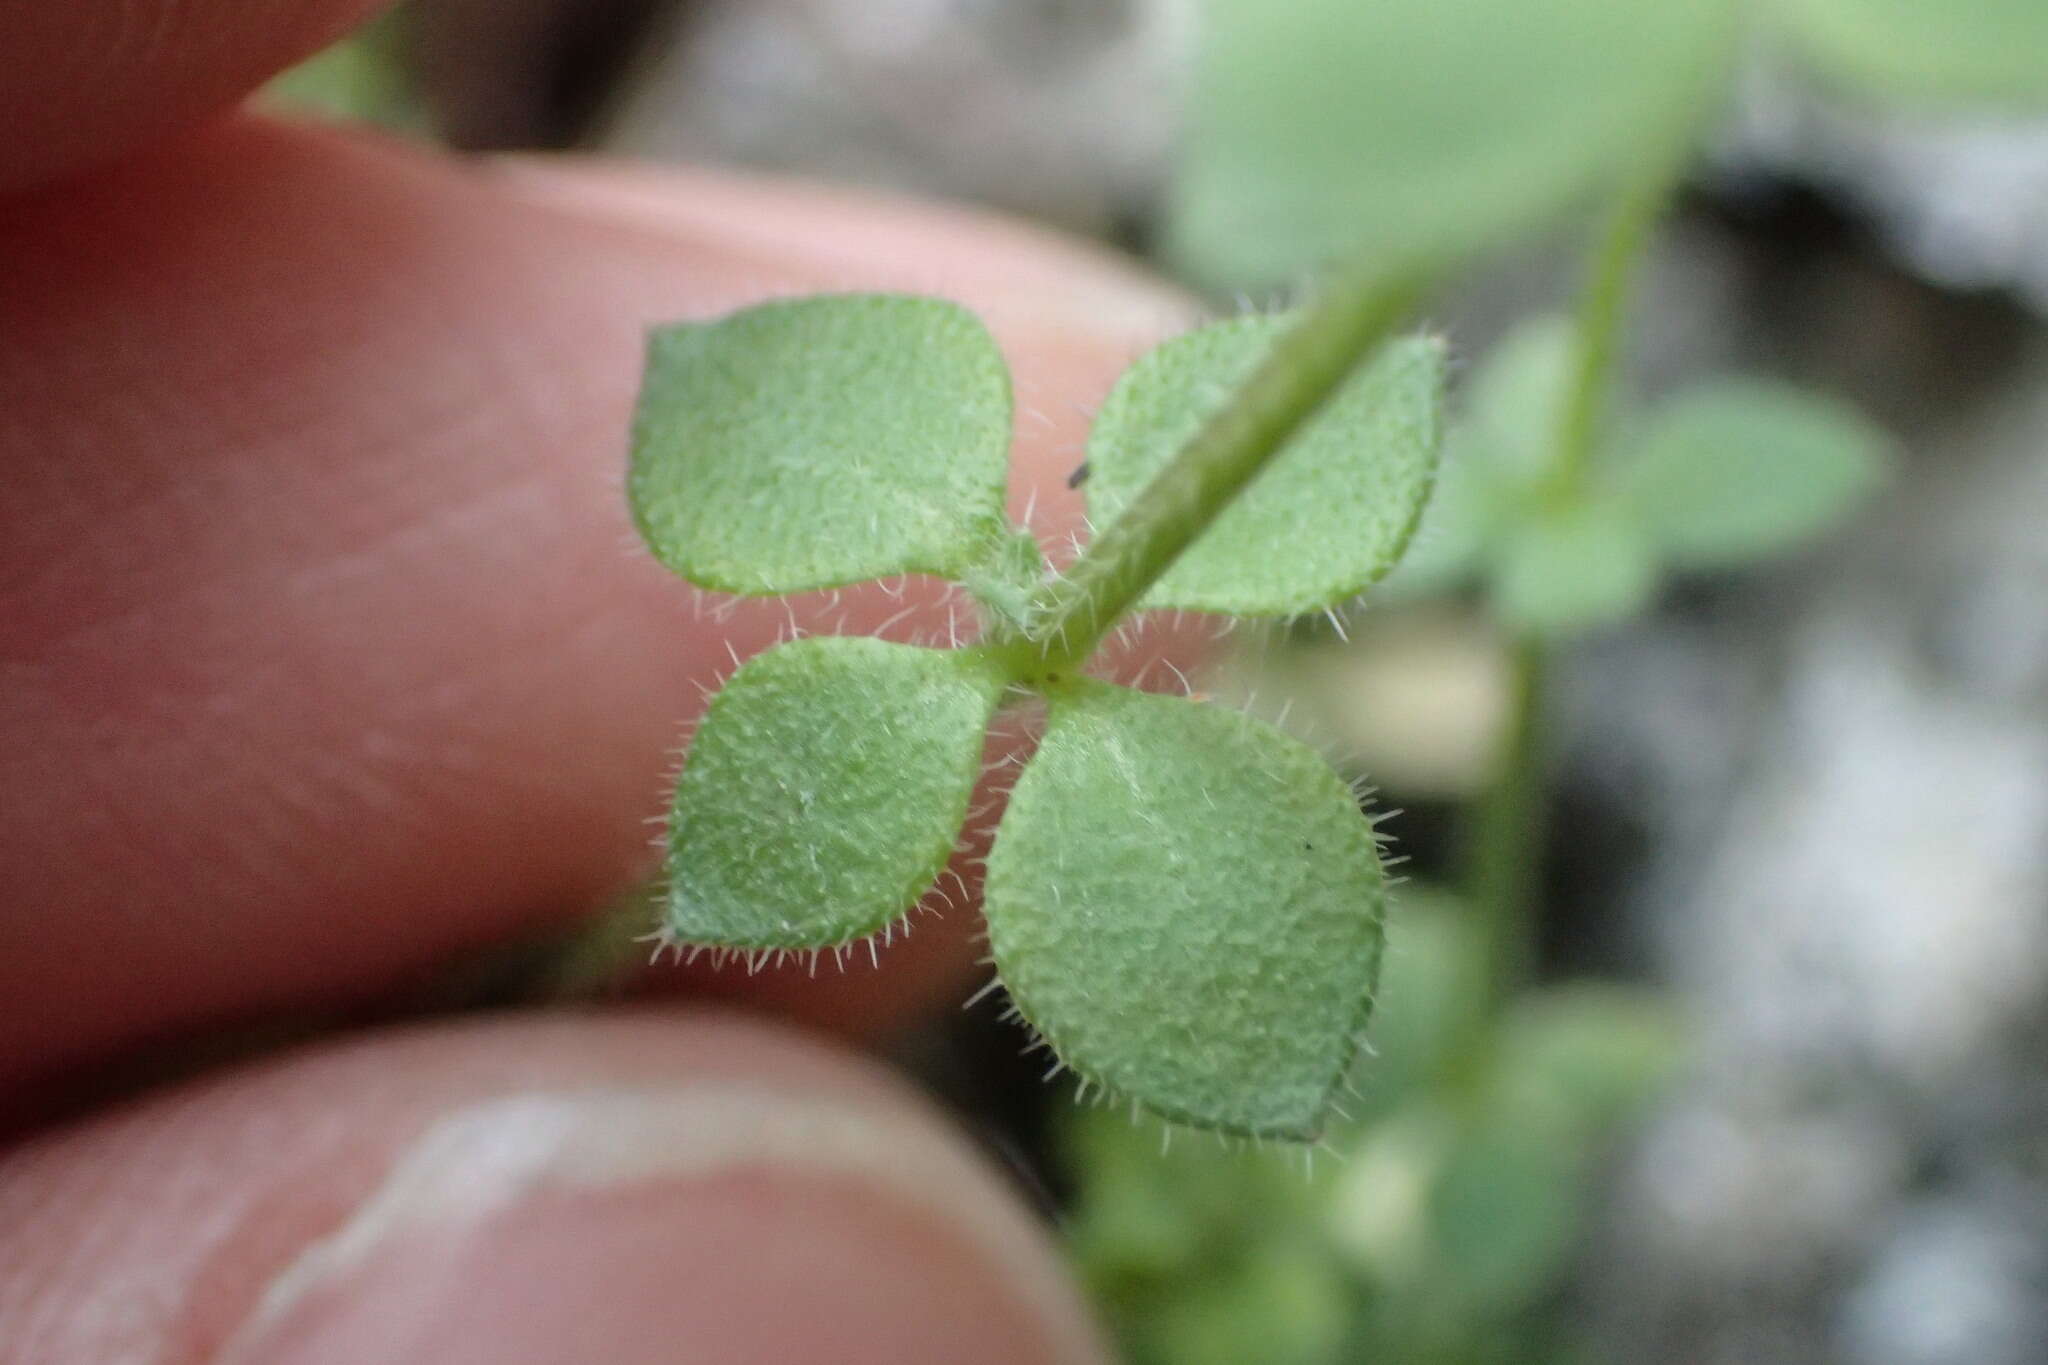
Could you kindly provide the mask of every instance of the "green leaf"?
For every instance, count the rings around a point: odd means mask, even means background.
[[[1404,600],[1444,593],[1462,585],[1486,561],[1506,503],[1494,472],[1461,455],[1454,443],[1444,457],[1430,501],[1405,554],[1377,591],[1380,599]]]
[[[1515,1002],[1499,1031],[1499,1084],[1522,1095],[1525,1108],[1544,1103],[1564,1115],[1591,1142],[1605,1128],[1641,1107],[1670,1075],[1681,1054],[1682,1034],[1671,1006],[1651,992],[1608,983],[1581,980],[1530,992]]]
[[[1772,381],[1720,380],[1680,396],[1655,419],[1639,455],[1623,470],[1624,487],[1651,539],[1664,557],[1686,568],[1738,564],[1790,548],[1835,524],[1873,487],[1883,469],[1888,440],[1860,414],[1839,401]]]
[[[1331,1096],[1349,1069],[1370,1009],[1380,954],[1385,884],[1372,831],[1346,786],[1315,753],[1272,728],[1232,711],[1084,680],[1051,693],[1045,738],[1015,787],[989,859],[984,909],[997,967],[1019,1010],[1081,1078],[1138,1101],[1169,1118],[1236,1133],[1306,1139],[1320,1131]]]
[[[1445,1284],[1485,1312],[1511,1312],[1555,1286],[1582,1223],[1590,1165],[1618,1121],[1627,1118],[1650,1097],[1676,1057],[1676,1028],[1668,1010],[1648,992],[1581,981],[1534,992],[1516,1001],[1497,1029],[1498,1051],[1477,1093],[1477,1108],[1449,1151],[1431,1202],[1432,1230]]]
[[[1295,1237],[1323,1215],[1333,1170],[1327,1163],[1314,1166],[1307,1177],[1297,1153],[1275,1150],[1250,1152],[1213,1142],[1163,1141],[1155,1123],[1135,1123],[1127,1108],[1080,1105],[1062,1116],[1064,1166],[1076,1173],[1078,1186],[1066,1230],[1092,1272],[1119,1277],[1168,1277],[1198,1273],[1206,1263],[1272,1236]]]
[[[1340,1358],[1353,1310],[1354,1290],[1337,1262],[1310,1239],[1269,1238],[1235,1250],[1214,1273],[1154,1307],[1148,1334],[1157,1349],[1156,1359],[1179,1365],[1241,1365],[1250,1360],[1266,1365],[1320,1365]]]
[[[425,110],[409,47],[406,16],[388,10],[354,32],[275,76],[256,95],[257,103],[289,116],[374,124],[392,131],[422,135],[427,132]]]
[[[627,492],[642,536],[661,562],[700,587],[740,594],[780,594],[911,572],[962,577],[996,549],[1008,530],[1003,507],[1012,418],[1008,374],[994,342],[973,315],[949,301],[893,295],[829,295],[766,303],[708,323],[679,324],[654,331],[633,429]]]
[[[1522,323],[1496,344],[1476,367],[1465,387],[1461,413],[1447,436],[1443,466],[1419,532],[1389,582],[1388,591],[1420,596],[1451,589],[1478,568],[1524,517],[1551,463],[1574,359],[1574,327],[1568,318],[1547,315]]]
[[[1159,579],[1140,606],[1261,615],[1301,614],[1351,598],[1382,577],[1402,555],[1428,498],[1437,465],[1445,353],[1436,339],[1414,338],[1392,342],[1350,379],[1245,491]],[[1096,418],[1088,444],[1090,518],[1101,527],[1119,514],[1254,369],[1293,319],[1283,315],[1238,317],[1181,335],[1148,352],[1121,377]]]
[[[1186,1143],[1178,1153],[1162,1152],[1158,1135],[1132,1122],[1130,1113],[1078,1106],[1061,1114],[1063,1166],[1074,1172],[1079,1186],[1064,1229],[1089,1275],[1125,1280],[1190,1274],[1211,1240],[1236,1241],[1255,1229],[1256,1218],[1238,1199],[1241,1173],[1217,1169],[1189,1155]]]
[[[1278,284],[1353,252],[1379,253],[1393,266],[1442,261],[1540,223],[1597,185],[1612,184],[1679,150],[1719,93],[1727,69],[1734,25],[1730,0],[1209,0],[1187,150],[1175,188],[1171,226],[1175,252],[1205,279],[1226,284]]]
[[[1583,1218],[1587,1155],[1580,1135],[1543,1112],[1528,1113],[1495,1103],[1460,1132],[1439,1174],[1429,1208],[1432,1240],[1442,1268],[1432,1277],[1442,1290],[1454,1292],[1480,1312],[1499,1315],[1522,1307],[1552,1286],[1571,1250]]]
[[[1821,71],[1839,81],[1877,93],[1943,106],[1996,105],[2039,106],[2048,100],[2048,6],[2039,0],[1781,0],[1777,8]]]
[[[1544,637],[1563,637],[1627,619],[1646,606],[1657,584],[1656,566],[1648,544],[1631,508],[1620,499],[1592,494],[1563,506],[1534,505],[1499,548],[1493,584],[1494,607],[1501,620],[1518,631]]]
[[[1527,321],[1509,332],[1475,369],[1451,440],[1460,457],[1499,471],[1503,476],[1525,484],[1541,478],[1553,464],[1562,417],[1575,366],[1575,326],[1570,318],[1550,314]]]
[[[740,947],[801,948],[837,945],[877,931],[912,907],[947,864],[977,776],[986,727],[1005,685],[1004,678],[973,651],[942,651],[864,638],[815,637],[786,644],[749,660],[714,699],[695,737],[678,783],[669,837],[667,929],[679,941]]]
[[[1359,1103],[1344,1106],[1367,1121],[1390,1110],[1428,1086],[1449,1053],[1487,1004],[1485,947],[1475,926],[1478,917],[1453,897],[1416,882],[1404,888],[1398,911],[1388,929],[1385,970],[1368,1039],[1373,1063],[1358,1077]]]

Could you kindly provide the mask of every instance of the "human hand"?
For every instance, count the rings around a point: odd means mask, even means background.
[[[1063,484],[1091,405],[1135,352],[1184,316],[1178,297],[1083,247],[972,215],[736,178],[538,160],[470,162],[218,111],[361,15],[362,0],[187,5],[171,0],[82,0],[0,11],[0,429],[0,877],[0,1110],[28,1117],[72,1075],[168,1036],[368,998],[449,955],[586,910],[640,868],[664,762],[703,682],[771,639],[786,617],[774,602],[700,619],[685,587],[633,550],[619,487],[625,423],[648,323],[720,312],[771,293],[893,287],[956,296],[988,317],[1017,374],[1021,464],[1054,518],[1078,514]],[[424,1025],[300,1050],[42,1128],[0,1160],[0,1363],[230,1361],[1063,1360],[1100,1358],[1084,1313],[1032,1219],[944,1123],[876,1067],[757,1016],[770,1009],[859,1040],[957,995],[975,948],[958,916],[904,939],[874,969],[798,982],[774,972],[683,982],[760,1007],[751,1018],[681,1006]],[[876,622],[897,604],[855,599],[853,616]]]

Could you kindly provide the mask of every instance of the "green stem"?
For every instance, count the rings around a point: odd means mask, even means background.
[[[1577,315],[1573,375],[1556,434],[1550,482],[1554,494],[1567,498],[1581,490],[1590,471],[1607,408],[1616,357],[1638,267],[1668,201],[1673,183],[1672,171],[1662,166],[1629,186],[1612,207],[1595,244]]]
[[[1493,1017],[1527,977],[1532,960],[1531,937],[1545,820],[1543,727],[1550,644],[1527,636],[1510,645],[1507,709],[1489,787],[1474,810],[1468,851],[1467,892],[1482,923],[1485,1007],[1476,1015],[1466,1054],[1482,1052]],[[1675,162],[1637,180],[1618,197],[1596,239],[1576,320],[1574,369],[1557,430],[1548,477],[1549,495],[1565,501],[1580,495],[1589,476],[1610,397],[1623,328],[1638,267],[1675,184]]]
[[[1201,534],[1363,360],[1391,335],[1419,292],[1413,279],[1390,279],[1384,271],[1358,271],[1339,277],[1299,323],[1283,335],[1249,379],[1059,577],[1048,580],[1032,598],[1029,629],[1013,642],[1028,652],[1028,672],[1042,676],[1078,665],[1180,554]]]
[[[1532,926],[1544,829],[1544,772],[1542,730],[1548,649],[1540,640],[1522,639],[1510,648],[1507,704],[1491,781],[1475,810],[1468,872],[1470,897],[1482,919],[1482,968],[1489,1009],[1509,997],[1527,974],[1532,961]]]

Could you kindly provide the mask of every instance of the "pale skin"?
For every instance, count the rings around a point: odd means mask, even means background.
[[[811,187],[572,161],[460,162],[358,135],[288,128],[229,111],[251,86],[363,17],[361,0],[79,0],[0,9],[0,440],[0,1050],[0,1365],[194,1361],[1093,1360],[1102,1350],[1047,1238],[988,1161],[858,1046],[963,997],[977,982],[971,915],[927,922],[872,969],[667,979],[659,1003],[609,1013],[509,1015],[343,1034],[80,1111],[81,1085],[168,1041],[377,998],[463,952],[585,909],[642,867],[665,764],[698,688],[774,637],[785,610],[765,603],[716,621],[633,545],[619,487],[642,329],[792,291],[891,287],[951,295],[984,313],[1018,377],[1020,504],[1036,495],[1043,527],[1071,524],[1079,497],[1065,488],[1091,408],[1134,354],[1188,317],[1180,296],[1099,252],[993,219]],[[851,601],[855,622],[901,610],[880,597]],[[705,1007],[707,994],[754,1007],[745,1017]]]

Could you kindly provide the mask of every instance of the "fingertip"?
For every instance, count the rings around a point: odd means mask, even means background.
[[[379,6],[378,0],[69,0],[55,4],[24,3],[0,7],[0,126],[9,130],[0,143],[0,193],[92,166],[228,109],[269,77],[333,41]]]
[[[160,157],[0,207],[9,275],[0,343],[0,454],[6,457],[0,605],[23,686],[0,716],[0,794],[19,797],[0,860],[35,871],[43,911],[25,920],[0,971],[14,1026],[0,1040],[0,1081],[29,1079],[140,1037],[281,1008],[367,998],[478,944],[571,921],[646,869],[648,825],[703,687],[782,635],[799,603],[703,603],[636,547],[621,488],[622,453],[646,326],[804,291],[895,288],[953,296],[984,314],[1012,364],[1018,410],[1012,510],[1031,504],[1048,539],[1080,524],[1079,496],[1064,482],[1085,441],[1088,409],[1186,302],[1103,254],[979,215],[675,171],[635,173],[632,207],[575,175],[547,182],[357,136],[233,119]],[[973,954],[964,915],[828,985],[725,973],[716,988],[831,1019],[897,1020],[956,989]],[[874,629],[911,603],[848,591],[827,628]],[[927,582],[894,637],[945,638],[950,608]]]
[[[1002,1180],[930,1109],[873,1068],[781,1031],[730,1017],[644,1013],[621,1017],[503,1021],[374,1038],[269,1064],[46,1141],[30,1162],[0,1169],[0,1254],[20,1269],[16,1296],[37,1306],[0,1358],[51,1365],[117,1354],[269,1365],[422,1359],[450,1365],[572,1361],[1103,1361],[1106,1357],[1047,1237]],[[91,1314],[90,1303],[124,1302],[123,1315]]]

